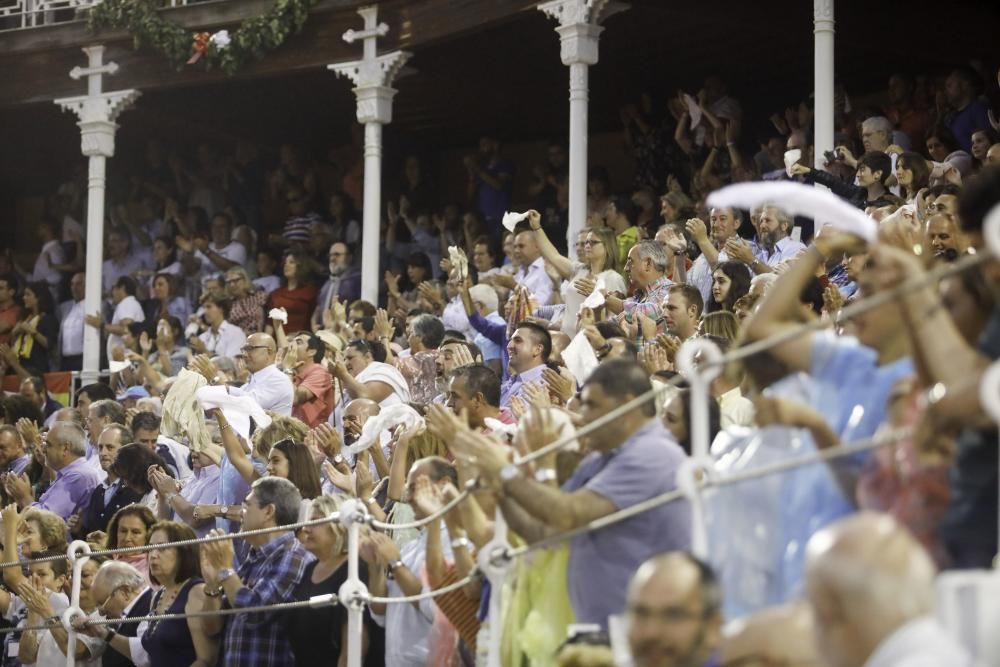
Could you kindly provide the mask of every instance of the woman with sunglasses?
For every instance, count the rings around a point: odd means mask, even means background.
[[[575,262],[560,254],[541,226],[541,216],[535,211],[528,211],[528,222],[544,260],[552,265],[563,280],[561,292],[565,306],[562,331],[571,336],[576,333],[577,315],[582,302],[601,284],[605,292],[618,292],[623,294],[628,290],[622,275],[617,243],[614,231],[608,227],[592,228],[581,234],[583,251]]]

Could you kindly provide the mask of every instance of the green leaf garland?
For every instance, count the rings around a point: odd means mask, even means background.
[[[90,9],[87,20],[89,30],[96,31],[106,28],[128,30],[132,36],[135,48],[152,47],[162,52],[179,72],[184,69],[193,53],[195,38],[199,31],[190,31],[164,19],[156,0],[105,0]],[[198,61],[207,69],[219,68],[231,75],[248,63],[279,47],[292,35],[300,31],[307,19],[309,11],[319,0],[277,0],[271,10],[261,16],[244,20],[236,31],[231,32],[229,45],[220,49],[211,44]]]

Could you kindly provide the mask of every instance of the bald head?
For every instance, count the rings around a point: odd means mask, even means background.
[[[251,372],[256,372],[275,363],[277,346],[273,337],[265,333],[254,333],[248,337],[243,351],[247,368]]]
[[[345,434],[350,440],[359,436],[362,429],[370,417],[378,415],[380,411],[380,406],[375,402],[369,399],[360,398],[350,401],[344,409],[343,419]]]
[[[917,618],[933,613],[935,568],[925,550],[907,530],[888,515],[863,512],[842,520],[815,534],[808,543],[806,567],[807,596],[816,621],[818,649],[832,667],[863,664],[883,640],[903,625]]]
[[[649,559],[638,569],[630,583],[627,597],[628,637],[635,667],[684,667],[705,664],[718,648],[721,636],[721,594],[715,574],[708,565],[683,552],[672,552]]]
[[[803,667],[820,665],[813,639],[813,624],[810,609],[805,603],[799,602],[791,604],[769,608],[733,622],[726,626],[721,651],[721,664],[739,663],[744,660],[752,663],[797,665]]]

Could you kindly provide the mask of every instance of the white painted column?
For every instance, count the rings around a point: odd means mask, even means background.
[[[102,93],[102,74],[115,74],[119,67],[114,63],[103,64],[104,45],[97,45],[84,48],[89,60],[86,68],[76,67],[69,74],[75,80],[85,76],[88,80],[88,94],[83,96],[57,99],[55,103],[64,109],[75,113],[79,119],[82,153],[89,158],[87,213],[86,224],[86,263],[85,311],[89,314],[101,312],[104,229],[104,211],[106,184],[106,160],[114,155],[115,118],[139,97],[140,93],[132,89]],[[85,325],[82,380],[84,384],[96,381],[100,370],[100,330]]]
[[[598,39],[603,29],[598,23],[609,0],[551,0],[538,5],[538,9],[558,21],[560,25],[555,28],[560,37],[561,61],[569,67],[570,80],[569,175],[569,206],[568,247],[571,258],[576,259],[575,241],[580,231],[586,226],[587,208],[588,131],[589,87],[589,67],[598,62]]]
[[[814,0],[814,167],[821,170],[825,165],[824,153],[834,149],[835,118],[834,101],[834,38],[835,34],[834,23],[834,0]]]
[[[400,50],[377,57],[375,39],[388,33],[388,25],[377,22],[377,4],[357,10],[364,20],[365,26],[362,31],[348,30],[342,37],[348,44],[362,38],[364,49],[362,59],[328,66],[331,71],[348,78],[355,84],[354,92],[357,100],[357,120],[365,126],[365,159],[362,246],[361,252],[362,298],[377,304],[381,277],[379,267],[380,243],[382,126],[392,121],[392,99],[397,91],[389,86],[411,54]]]

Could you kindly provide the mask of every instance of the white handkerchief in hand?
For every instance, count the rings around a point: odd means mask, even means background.
[[[514,232],[516,225],[529,217],[527,212],[522,213],[512,212],[505,212],[502,220],[502,224],[509,232]]]
[[[791,168],[801,159],[802,155],[801,149],[792,149],[784,152],[784,161],[786,173],[789,177],[792,177]]]
[[[214,386],[208,385],[197,390],[196,397],[203,410],[221,409],[227,421],[245,441],[250,442],[250,420],[253,419],[258,428],[265,428],[271,424],[272,420],[255,400],[248,396],[238,396],[229,394],[225,386]]]
[[[457,280],[461,282],[465,280],[468,276],[468,259],[464,250],[455,246],[449,246],[448,250],[449,254],[449,259],[453,268],[456,273]]]
[[[579,332],[562,352],[562,357],[566,366],[579,383],[584,383],[599,363],[593,348],[583,332]]]
[[[689,94],[685,93],[683,95],[691,121],[691,128],[693,129],[699,126],[702,119],[703,112],[695,99]]]
[[[599,278],[592,293],[581,303],[581,308],[586,308],[595,309],[599,308],[605,304],[605,300],[604,293],[606,289],[606,285],[603,278]]]
[[[278,320],[283,324],[287,324],[287,311],[283,308],[272,308],[269,313],[268,317],[272,320]]]

